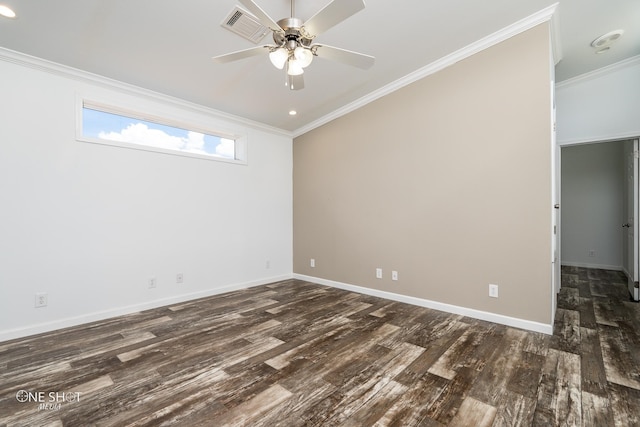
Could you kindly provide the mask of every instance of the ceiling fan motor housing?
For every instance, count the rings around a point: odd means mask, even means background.
[[[273,39],[277,46],[284,46],[286,43],[286,47],[291,50],[295,48],[298,44],[306,47],[310,46],[312,39],[304,37],[302,34],[302,28],[303,22],[301,19],[291,17],[278,20],[278,24],[285,32],[273,32]]]

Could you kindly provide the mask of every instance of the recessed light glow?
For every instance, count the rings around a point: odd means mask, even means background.
[[[297,111],[295,110],[290,110],[289,113],[290,116],[295,116],[297,113]]]
[[[15,18],[16,16],[15,12],[11,9],[8,7],[4,5],[0,5],[0,15],[9,18]]]

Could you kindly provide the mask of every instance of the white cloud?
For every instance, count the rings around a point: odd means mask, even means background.
[[[235,140],[226,139],[222,138],[220,143],[216,147],[216,154],[217,154],[226,158],[231,158],[231,159],[235,158]]]
[[[204,134],[188,130],[187,137],[172,136],[161,130],[157,129],[150,129],[146,124],[140,123],[133,123],[123,129],[119,132],[100,132],[98,136],[100,139],[104,139],[121,142],[125,142],[153,147],[207,155],[216,155],[228,158],[234,158],[234,140],[222,139],[220,144],[215,147],[215,153],[210,153],[204,150],[205,142]]]
[[[191,131],[188,131],[187,138],[184,140],[185,144],[184,148],[181,148],[185,151],[194,152],[199,152],[204,153],[204,146],[205,142],[204,138],[204,134]]]

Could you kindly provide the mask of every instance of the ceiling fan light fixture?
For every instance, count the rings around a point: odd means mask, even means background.
[[[237,6],[224,21],[225,28],[234,27],[234,32],[241,34],[241,19],[245,17],[272,31],[273,44],[259,46],[212,57],[217,63],[225,63],[251,57],[262,54],[267,50],[271,62],[277,69],[284,69],[287,85],[292,90],[299,90],[305,87],[303,76],[305,67],[309,67],[320,48],[325,58],[363,69],[369,69],[376,59],[372,56],[325,45],[313,44],[315,37],[326,30],[340,23],[357,12],[365,8],[365,0],[330,0],[329,4],[305,21],[295,17],[295,0],[291,0],[291,16],[277,21],[272,18],[253,0],[237,0],[248,10],[246,11]],[[258,40],[262,38],[264,30],[260,30]],[[255,41],[242,31],[243,37]]]
[[[304,72],[303,68],[300,61],[294,58],[290,58],[288,62],[287,70],[287,74],[291,76],[295,76],[303,74]]]
[[[298,46],[294,51],[294,56],[296,60],[300,62],[301,67],[304,68],[308,67],[311,63],[313,59],[313,54],[311,50],[302,46]]]
[[[289,53],[287,49],[281,47],[274,50],[269,53],[269,57],[272,63],[275,67],[279,69],[283,69],[286,62],[289,56]]]

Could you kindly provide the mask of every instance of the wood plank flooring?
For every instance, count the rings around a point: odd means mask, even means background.
[[[628,301],[625,278],[620,272],[565,267],[553,337],[296,280],[290,280],[184,303],[0,344],[0,426],[459,426],[640,426],[640,305]]]

